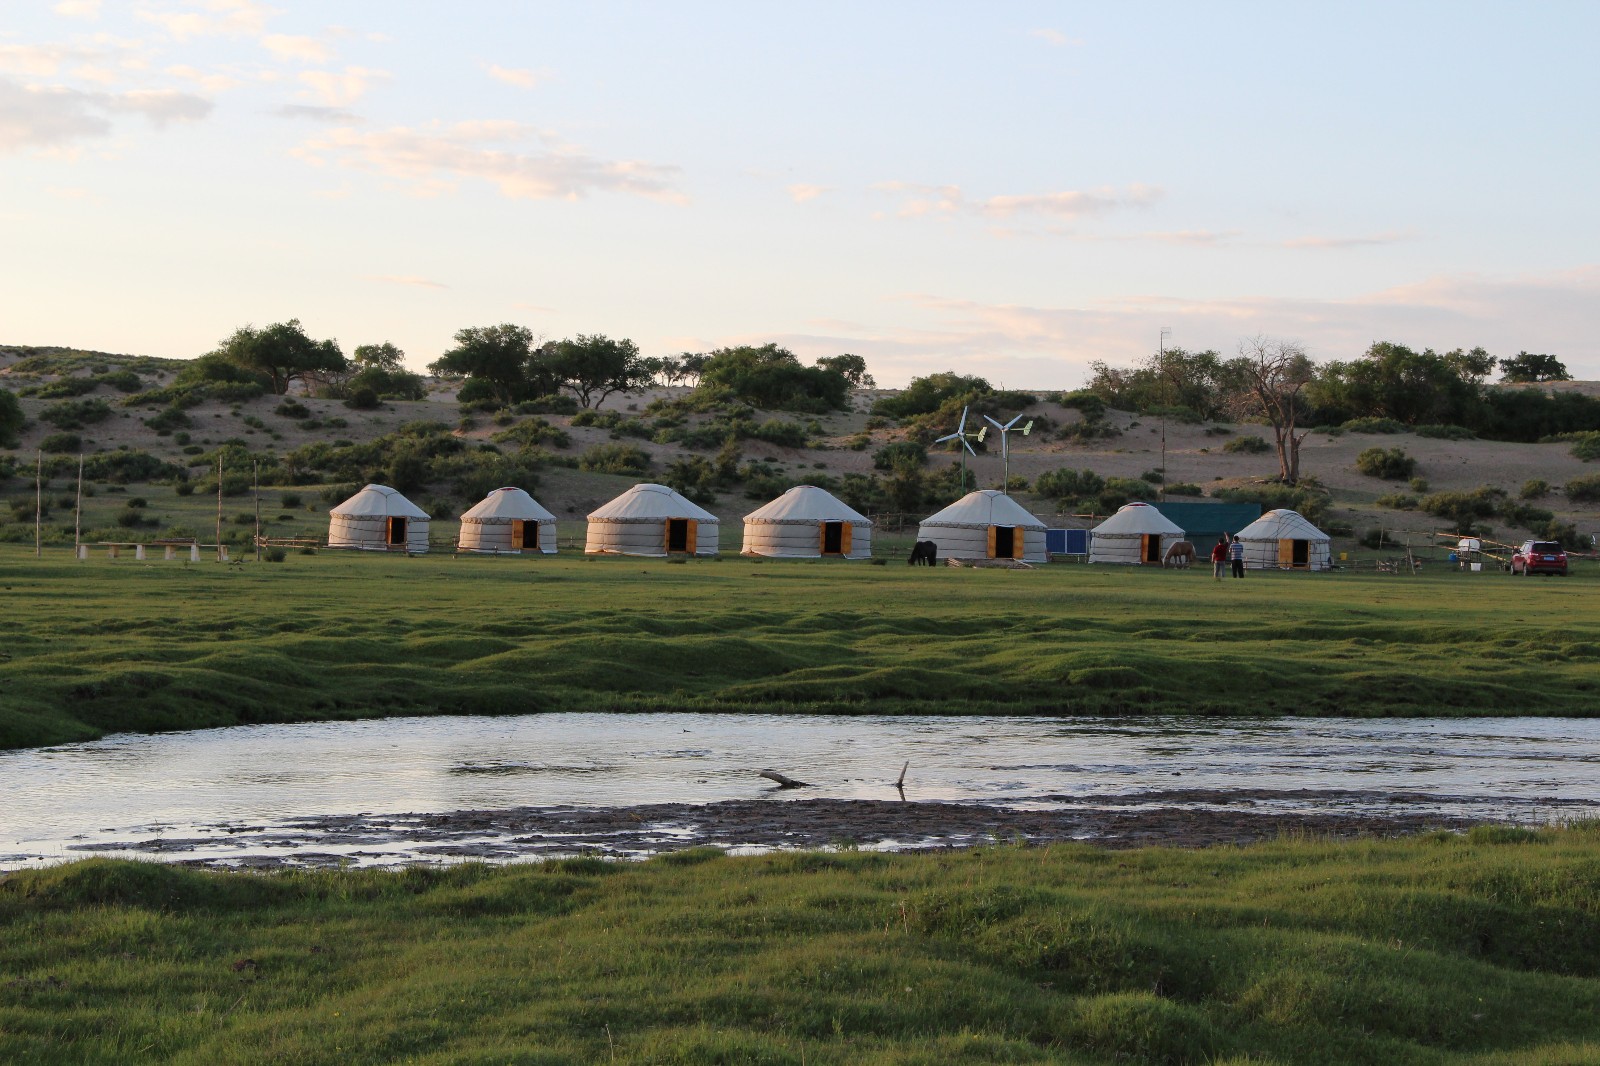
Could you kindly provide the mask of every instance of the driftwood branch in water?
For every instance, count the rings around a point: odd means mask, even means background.
[[[759,776],[776,782],[781,789],[811,787],[808,783],[796,780],[774,770],[763,770],[759,772]]]
[[[909,766],[909,759],[904,764],[900,775],[895,784],[895,787],[903,792],[905,779]]]

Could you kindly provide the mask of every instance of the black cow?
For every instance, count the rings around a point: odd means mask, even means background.
[[[916,565],[921,564],[929,566],[937,566],[938,556],[937,546],[934,541],[916,541],[908,560],[908,565]]]

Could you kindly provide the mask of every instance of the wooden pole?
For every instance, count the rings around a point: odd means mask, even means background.
[[[42,449],[36,453],[36,491],[35,556],[39,558],[42,554]]]
[[[261,533],[261,515],[259,489],[259,460],[253,460],[253,485],[255,516],[255,561],[262,562]]]
[[[75,510],[75,531],[74,558],[76,559],[81,549],[81,507],[83,483],[84,457],[81,452],[78,470],[77,491]]]
[[[222,457],[219,450],[217,465],[217,500],[216,523],[216,546],[217,560],[222,562],[223,556],[222,531],[223,467]]]

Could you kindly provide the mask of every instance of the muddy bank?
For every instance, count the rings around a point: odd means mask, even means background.
[[[1399,835],[1438,828],[1461,829],[1484,820],[1430,810],[1438,798],[1414,794],[1277,792],[1221,793],[1197,790],[1086,797],[1036,797],[1019,805],[883,800],[743,800],[706,804],[670,803],[608,808],[556,806],[418,814],[343,815],[293,819],[274,825],[222,824],[193,835],[85,842],[68,846],[71,851],[136,855],[200,866],[265,868],[403,864],[417,862],[474,860],[502,862],[578,854],[634,858],[703,845],[735,849],[801,849],[845,846],[908,850],[966,847],[999,841],[1038,844],[1075,840],[1120,848],[1155,845],[1187,847],[1252,843],[1291,833],[1340,838]]]

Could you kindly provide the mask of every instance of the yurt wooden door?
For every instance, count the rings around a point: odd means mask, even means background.
[[[1303,569],[1307,568],[1309,564],[1309,541],[1302,539],[1279,539],[1278,544],[1278,563],[1280,567]]]
[[[1162,538],[1160,534],[1144,534],[1141,538],[1141,561],[1145,564],[1154,564],[1158,565],[1162,563],[1162,553],[1161,542]]]
[[[539,545],[538,541],[539,523],[535,520],[512,520],[511,544],[514,549],[522,550],[537,549]]]
[[[820,532],[820,550],[822,555],[837,555],[846,554],[849,550],[849,536],[850,524],[843,522],[822,522]]]
[[[666,523],[666,552],[671,553],[695,553],[697,546],[697,522],[692,519],[669,519]]]
[[[386,519],[386,544],[392,546],[405,546],[407,539],[407,527],[408,519],[403,516],[393,516]]]

